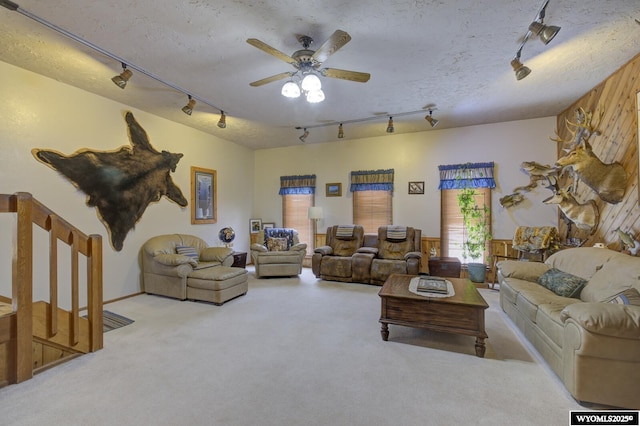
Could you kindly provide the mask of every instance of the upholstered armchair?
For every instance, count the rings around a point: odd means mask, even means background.
[[[418,275],[420,268],[420,264],[422,255],[421,246],[421,230],[405,226],[383,226],[378,228],[377,257],[372,260],[370,282],[373,284],[383,284],[391,274],[401,274]]]
[[[299,236],[296,230],[288,228],[267,228],[258,232],[257,242],[251,245],[251,256],[255,269],[256,277],[277,276],[294,276],[300,274],[302,270],[302,263],[306,254],[307,244],[299,242]]]
[[[245,269],[230,267],[233,263],[232,249],[224,247],[209,247],[205,241],[196,236],[185,234],[167,234],[150,238],[141,248],[142,275],[144,292],[183,300],[188,299],[205,301],[220,304],[247,292],[247,273]]]
[[[312,257],[312,270],[316,277],[327,280],[350,282],[369,283],[371,262],[375,256],[377,251],[376,247],[363,247],[364,235],[364,227],[357,225],[335,225],[327,229],[326,238],[326,245],[316,248]]]

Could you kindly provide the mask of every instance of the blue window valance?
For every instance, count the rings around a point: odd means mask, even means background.
[[[350,181],[350,192],[369,190],[388,191],[393,191],[394,187],[394,169],[388,169],[386,170],[358,171],[352,171]]]
[[[494,162],[489,162],[485,163],[471,163],[448,165],[439,165],[440,181],[438,189],[488,188],[495,188],[496,184],[494,178]]]
[[[305,175],[283,176],[280,177],[281,184],[280,186],[279,195],[302,194],[315,194],[316,178],[316,174],[312,175]]]

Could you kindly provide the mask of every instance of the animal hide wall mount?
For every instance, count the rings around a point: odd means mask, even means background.
[[[140,219],[150,203],[159,201],[163,196],[185,208],[188,203],[181,190],[174,182],[170,173],[175,172],[177,164],[184,154],[165,151],[159,152],[152,147],[146,132],[135,119],[131,112],[127,111],[125,115],[131,146],[122,146],[114,151],[95,151],[88,149],[82,149],[68,156],[52,150],[33,149],[32,153],[36,159],[62,174],[87,195],[86,205],[97,208],[97,213],[109,232],[111,244],[116,251],[120,251],[128,233]]]

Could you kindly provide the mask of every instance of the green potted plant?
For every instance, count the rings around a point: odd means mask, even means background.
[[[486,266],[484,256],[485,249],[487,244],[492,238],[490,231],[490,210],[484,202],[479,206],[476,192],[474,188],[464,188],[459,191],[457,198],[458,203],[462,216],[464,229],[463,232],[463,257],[467,266],[469,274],[469,278],[474,282],[485,282]],[[470,258],[471,262],[466,262],[467,258]]]

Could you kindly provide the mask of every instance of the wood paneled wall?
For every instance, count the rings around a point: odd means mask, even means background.
[[[576,197],[580,203],[590,199],[595,200],[599,209],[600,217],[599,225],[593,235],[589,235],[587,231],[580,231],[574,226],[568,227],[560,213],[558,227],[562,239],[568,236],[587,241],[583,245],[590,246],[598,242],[603,242],[611,249],[620,250],[620,242],[615,230],[619,227],[623,230],[631,232],[636,238],[640,238],[640,210],[638,206],[638,130],[636,95],[640,90],[640,55],[638,55],[570,106],[557,117],[557,129],[561,139],[570,139],[565,123],[565,118],[575,123],[575,109],[582,107],[593,112],[594,120],[603,111],[602,120],[597,128],[601,134],[592,136],[590,140],[594,154],[605,163],[620,162],[627,173],[627,184],[623,200],[617,204],[610,204],[603,201],[588,187],[583,183],[578,183]],[[565,155],[558,143],[558,157]]]

